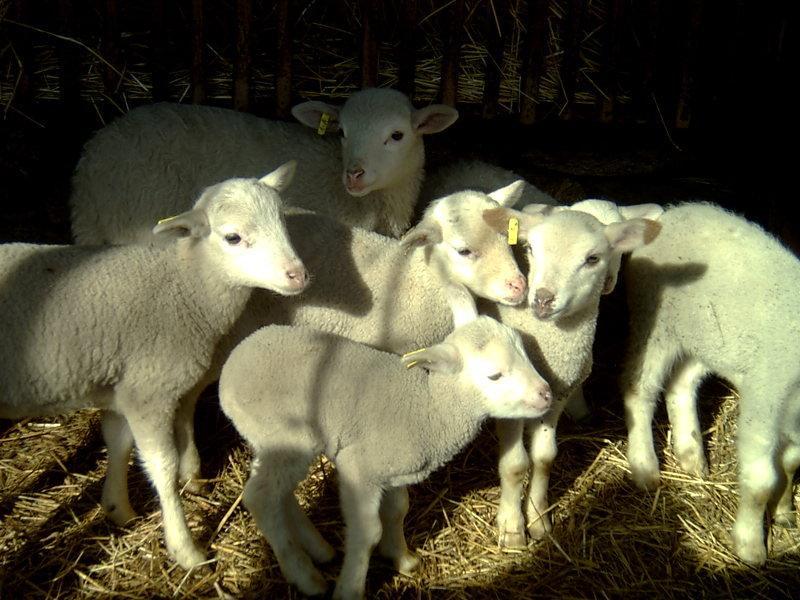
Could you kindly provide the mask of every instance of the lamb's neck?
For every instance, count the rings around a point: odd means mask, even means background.
[[[186,308],[186,317],[195,328],[212,338],[217,338],[228,332],[243,311],[252,292],[252,288],[233,283],[212,257],[204,256],[205,250],[197,242],[188,239],[176,241],[180,246],[176,255],[173,248],[165,248],[166,256],[177,256],[177,260],[172,261],[176,270],[176,276],[174,280],[177,285],[176,293]]]
[[[432,373],[427,376],[427,397],[423,393],[422,406],[416,403],[420,400],[415,398],[403,412],[408,421],[403,429],[407,432],[405,452],[398,452],[398,456],[417,456],[420,466],[414,473],[410,473],[410,480],[421,481],[432,472],[448,462],[477,435],[483,422],[488,416],[480,397],[475,391],[458,384],[451,375]]]
[[[381,207],[377,231],[391,237],[398,238],[410,227],[424,177],[424,149],[422,149],[418,156],[414,159],[406,172],[397,179],[396,185],[382,189],[375,194],[380,194]]]

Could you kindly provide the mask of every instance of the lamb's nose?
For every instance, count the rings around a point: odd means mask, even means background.
[[[359,167],[360,168],[353,168],[347,170],[347,178],[349,183],[354,183],[361,179],[365,172],[364,169]]]

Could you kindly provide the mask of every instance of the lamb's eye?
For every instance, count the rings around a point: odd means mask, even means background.
[[[502,373],[499,373],[499,372],[492,375],[488,376],[488,379],[492,381],[496,381],[498,380],[502,377]]]
[[[241,241],[241,235],[234,233],[229,233],[224,236],[225,241],[230,245],[234,246],[239,244]]]
[[[468,248],[462,248],[457,250],[457,252],[460,256],[467,257],[472,255],[474,253]]]
[[[596,264],[600,261],[600,257],[595,254],[591,254],[593,255],[589,255],[586,259],[586,263],[590,265],[592,265]]]
[[[403,132],[399,131],[395,131],[391,134],[391,138],[395,141],[399,141],[402,140],[404,135]]]

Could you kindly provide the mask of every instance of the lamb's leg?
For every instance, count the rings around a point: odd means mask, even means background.
[[[106,476],[103,486],[101,504],[109,519],[121,526],[137,516],[129,503],[128,484],[127,479],[130,455],[133,448],[133,436],[124,417],[113,411],[107,409],[103,414],[101,429],[108,451],[108,460]]]
[[[548,512],[549,506],[547,494],[551,469],[557,453],[556,429],[560,415],[564,408],[565,400],[561,399],[554,403],[550,410],[543,418],[533,421],[529,426],[531,430],[530,453],[533,467],[530,480],[526,504],[528,532],[533,539],[542,539],[552,528]]]
[[[578,422],[588,418],[590,416],[591,412],[585,399],[583,388],[582,386],[576,386],[566,403],[565,411],[572,420]]]
[[[733,536],[736,552],[742,560],[754,565],[762,565],[766,560],[766,550],[764,538],[764,516],[767,505],[779,487],[779,475],[775,464],[777,439],[774,433],[778,425],[763,412],[763,406],[769,405],[741,389],[742,396],[736,445],[739,464],[739,504],[733,530]]]
[[[337,461],[342,514],[346,527],[344,562],[333,595],[334,599],[345,600],[364,598],[367,571],[372,550],[381,539],[382,529],[379,513],[383,490],[358,475],[357,460],[347,460],[340,454]]]
[[[501,492],[496,520],[498,529],[498,543],[501,548],[520,548],[526,546],[525,519],[522,512],[521,503],[524,479],[528,471],[530,463],[524,444],[523,434],[525,425],[524,420],[510,419],[501,419],[496,421],[496,429],[499,441],[499,472]]]
[[[285,509],[292,526],[292,530],[301,546],[311,557],[314,562],[319,563],[327,563],[335,557],[335,549],[325,540],[300,506],[294,494],[288,494],[285,499]]]
[[[204,381],[181,398],[175,416],[175,436],[179,459],[179,482],[190,491],[197,493],[202,491],[202,487],[198,481],[201,475],[200,469],[201,463],[195,440],[194,416],[196,404],[200,394],[205,387]]]
[[[794,445],[790,445],[783,451],[781,459],[784,477],[782,493],[777,503],[774,519],[775,523],[783,527],[790,528],[796,527],[796,523],[793,496],[793,480],[795,471],[800,467],[800,446]]]
[[[702,380],[708,372],[707,368],[700,362],[692,358],[687,358],[674,369],[671,381],[665,394],[665,399],[672,430],[672,439],[673,451],[680,466],[686,472],[699,477],[706,477],[708,473],[708,466],[703,449],[702,436],[697,407],[697,391]]]
[[[308,465],[313,459],[313,455],[299,451],[290,454],[282,450],[259,450],[252,460],[250,476],[243,493],[243,503],[253,516],[258,527],[269,543],[284,576],[304,594],[311,596],[325,593],[327,586],[324,578],[314,566],[311,559],[293,535],[292,518],[297,516],[294,506],[289,514],[286,509],[294,504],[300,512],[293,491],[299,481],[305,477]]]
[[[188,569],[198,565],[205,560],[204,554],[195,544],[187,524],[178,491],[177,483],[178,469],[178,454],[175,446],[173,422],[174,411],[153,409],[157,402],[147,402],[131,393],[124,399],[122,393],[118,393],[119,398],[118,405],[123,412],[131,431],[144,467],[158,494],[164,523],[165,543],[168,551],[182,567]]]
[[[380,504],[380,516],[383,532],[378,549],[381,555],[392,560],[397,571],[408,576],[415,570],[419,563],[418,557],[408,550],[404,534],[403,523],[409,507],[408,491],[406,487],[387,489]]]
[[[628,438],[627,456],[632,477],[636,485],[643,489],[655,489],[660,482],[659,462],[654,447],[652,424],[656,403],[662,384],[675,358],[653,344],[649,344],[643,351],[643,355],[628,360],[622,375],[622,383]]]

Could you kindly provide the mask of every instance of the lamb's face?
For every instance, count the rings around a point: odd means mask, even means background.
[[[505,235],[499,234],[483,220],[483,213],[500,205],[481,192],[466,191],[451,195],[437,201],[432,205],[425,218],[435,222],[441,231],[441,241],[432,248],[431,264],[440,271],[444,279],[463,285],[472,291],[475,295],[508,305],[515,305],[524,301],[527,290],[526,280],[519,269]]]
[[[494,418],[539,418],[549,409],[552,402],[552,394],[549,386],[532,365],[526,355],[519,334],[512,329],[484,315],[470,323],[455,330],[449,339],[459,350],[463,367],[460,376],[481,392],[485,399],[488,414]]]
[[[397,91],[389,89],[366,89],[352,95],[342,108],[338,116],[338,130],[341,137],[343,166],[342,181],[349,194],[358,197],[366,195],[373,191],[393,187],[411,178],[419,181],[424,163],[423,135],[440,131],[450,125],[457,117],[457,112],[450,107],[434,105],[416,111],[406,96]]]
[[[212,194],[205,201],[210,233],[204,241],[222,271],[235,283],[242,286],[266,288],[284,295],[295,295],[304,290],[309,280],[305,267],[295,252],[289,239],[282,213],[282,203],[278,191],[261,180],[228,180],[208,191]]]

